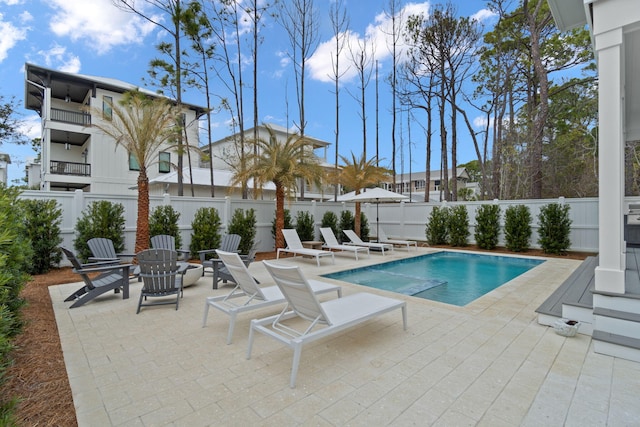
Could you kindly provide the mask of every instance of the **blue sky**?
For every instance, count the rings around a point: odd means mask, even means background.
[[[135,16],[118,10],[110,0],[0,0],[0,92],[7,98],[14,96],[23,106],[24,90],[24,63],[28,62],[62,71],[114,78],[144,87],[150,58],[158,56],[155,46],[165,36],[159,29]],[[264,40],[259,51],[259,121],[292,127],[298,116],[293,68],[285,53],[292,47],[280,23],[270,20],[260,32]],[[389,33],[389,17],[384,13],[388,0],[344,0],[350,22],[349,38],[354,44],[365,39],[370,46],[376,45],[374,56],[379,66],[379,150],[383,165],[391,167],[391,89],[384,80],[391,70],[391,59],[385,33]],[[331,0],[315,0],[319,21],[319,45],[309,63],[306,94],[306,134],[332,143],[326,154],[328,162],[333,163],[335,154],[335,105],[334,84],[328,77],[331,73],[332,29],[328,11]],[[361,121],[358,104],[351,95],[357,88],[355,70],[351,66],[341,79],[339,154],[349,157],[351,152],[360,155],[363,149]],[[409,173],[409,151],[411,151],[411,171],[425,171],[425,138],[420,126],[413,122],[409,133],[407,113],[402,113],[398,118],[396,160],[396,173]],[[6,143],[0,146],[0,152],[10,153],[9,182],[24,175],[24,161],[36,155],[29,147]],[[490,29],[497,18],[487,11],[484,2],[456,0],[458,15],[475,17]],[[375,83],[373,75],[367,90],[367,158],[375,155]],[[30,139],[40,136],[39,118],[35,112],[20,109],[24,132]],[[458,158],[459,164],[475,159],[470,139],[461,128]],[[228,113],[213,115],[214,140],[230,134]],[[431,2],[401,2],[403,16],[422,12],[428,15]],[[205,106],[204,95],[195,91],[185,94],[185,101]],[[247,99],[246,122],[252,124],[252,88],[245,91]],[[433,169],[439,169],[439,149],[432,152]],[[248,57],[244,79],[251,80],[252,65]],[[213,81],[214,91],[223,96],[228,96],[221,85]],[[347,66],[350,60],[345,49],[341,63]]]

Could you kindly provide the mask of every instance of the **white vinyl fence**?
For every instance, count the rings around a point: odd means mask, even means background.
[[[529,207],[532,218],[532,231],[531,247],[538,247],[538,215],[541,207],[550,203],[565,203],[571,206],[570,215],[572,221],[571,240],[571,251],[598,252],[598,198],[497,201],[432,203],[381,203],[376,207],[375,203],[362,203],[362,210],[368,219],[372,237],[376,232],[376,218],[379,214],[379,226],[390,236],[421,241],[425,240],[425,229],[428,218],[434,206],[453,206],[464,203],[468,210],[470,226],[470,236],[469,243],[474,243],[475,217],[476,209],[483,204],[498,204],[501,208],[503,224],[505,210],[511,205],[525,205]],[[224,233],[233,213],[236,209],[255,209],[257,221],[256,240],[260,240],[259,251],[270,251],[274,249],[274,242],[271,231],[275,210],[275,201],[234,199],[228,198],[208,198],[184,196],[165,196],[150,196],[150,211],[160,205],[172,205],[176,211],[180,213],[179,226],[182,236],[183,248],[188,248],[191,241],[191,223],[197,210],[202,207],[212,207],[217,209],[222,221],[221,233]],[[61,228],[63,244],[72,247],[75,236],[75,225],[85,209],[94,201],[105,200],[123,205],[125,218],[125,249],[130,252],[134,248],[137,211],[137,195],[120,196],[88,193],[77,190],[73,192],[58,192],[24,191],[20,198],[33,199],[55,199],[63,213]],[[322,202],[310,201],[292,202],[285,205],[294,220],[298,211],[309,211],[316,222],[316,237],[320,236],[319,229],[325,211],[332,211],[339,217],[341,211],[349,209],[354,212],[354,203],[326,201]],[[640,203],[640,197],[627,198],[626,202]],[[499,245],[505,245],[502,234]]]

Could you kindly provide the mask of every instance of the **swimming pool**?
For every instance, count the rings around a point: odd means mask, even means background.
[[[545,261],[544,260],[442,251],[431,254],[323,275],[325,277],[348,282],[460,306],[464,306]]]

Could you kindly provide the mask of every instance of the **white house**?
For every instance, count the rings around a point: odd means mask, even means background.
[[[135,191],[138,174],[137,165],[125,149],[116,145],[113,139],[91,125],[111,118],[112,112],[110,105],[117,104],[124,92],[136,89],[145,90],[131,84],[114,79],[63,72],[27,63],[25,67],[25,108],[37,111],[41,118],[42,132],[40,174],[34,173],[34,165],[30,168],[29,176],[39,176],[41,190],[72,191],[78,189],[89,192],[112,194],[127,194]],[[188,142],[195,147],[199,146],[198,119],[206,110],[202,107],[185,104],[184,111]],[[148,170],[150,179],[170,173],[172,164],[177,164],[177,154],[168,148],[159,154],[159,162]],[[101,114],[86,112],[88,107]],[[151,97],[159,95],[146,91]],[[29,187],[33,186],[34,182],[29,182]]]
[[[216,197],[230,196],[228,197],[242,197],[240,186],[230,186],[232,178],[234,165],[239,161],[241,141],[239,132],[212,143],[211,150],[212,156],[214,191]],[[211,170],[208,162],[201,162],[200,167],[186,168],[182,171],[185,188],[184,194],[190,194],[191,176],[193,176],[193,192],[195,196],[206,197],[211,195]],[[150,180],[150,193],[159,195],[164,193],[175,194],[175,189],[177,185],[177,173],[173,172],[163,176],[158,176]],[[298,190],[293,197],[297,199],[316,200],[327,199],[334,194],[333,187],[326,184],[319,188],[307,182],[303,191]],[[309,143],[308,149],[313,151],[321,165],[326,169],[333,169],[334,166],[326,162],[326,153],[329,143],[307,135],[306,139]],[[292,135],[293,131],[275,124],[265,124],[257,126],[257,139],[268,140],[269,134],[267,127],[271,128],[274,132],[278,141],[283,141]],[[245,138],[244,140],[245,154],[253,153],[254,127],[244,131]],[[262,194],[256,197],[267,200],[275,198],[275,187],[271,182],[262,188]],[[209,151],[208,143],[200,147],[202,152],[208,155]],[[252,182],[248,182],[248,187],[251,193],[253,187]]]
[[[624,235],[625,218],[628,208],[625,204],[625,165],[624,158],[626,142],[640,141],[640,44],[640,5],[638,0],[548,0],[557,26],[563,31],[588,25],[591,35],[599,76],[599,139],[598,143],[599,167],[599,263],[595,270],[595,288],[593,292],[593,310],[592,314],[594,351],[640,362],[640,280],[635,254],[638,249],[627,246]]]
[[[396,192],[409,196],[414,200],[419,201],[424,201],[425,188],[427,184],[426,171],[422,171],[396,175]],[[440,201],[444,196],[440,193],[443,187],[442,183],[444,174],[442,170],[430,170],[429,189],[430,201]],[[466,168],[462,167],[457,167],[455,173],[455,178],[457,182],[458,189],[466,188],[470,177]],[[383,182],[381,187],[389,190],[393,190],[393,185],[392,181]],[[454,173],[453,169],[448,169],[447,174],[450,183],[453,178]],[[471,187],[475,190],[477,186]]]

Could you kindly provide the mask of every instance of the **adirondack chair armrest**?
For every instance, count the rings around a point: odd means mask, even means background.
[[[83,268],[79,270],[77,269],[73,269],[73,272],[80,274],[95,272],[107,271],[119,269],[129,269],[135,265],[131,264],[115,264],[117,265],[106,263],[94,263],[97,264],[101,264],[95,266],[88,264],[83,265]]]
[[[120,259],[118,258],[108,258],[94,257],[90,257],[88,258],[89,264],[105,264],[109,263],[113,264],[120,263]]]

